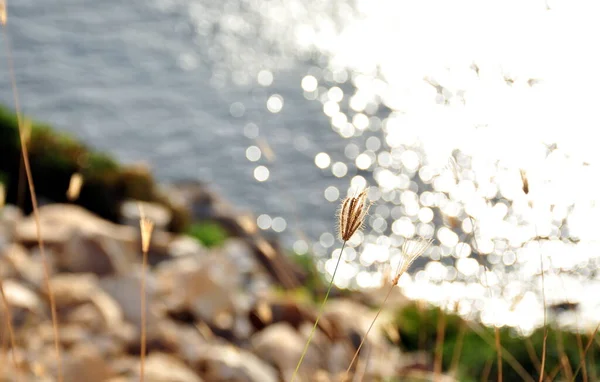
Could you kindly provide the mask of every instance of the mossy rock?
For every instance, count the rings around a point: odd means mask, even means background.
[[[127,199],[132,199],[159,203],[167,207],[172,213],[173,218],[169,230],[183,232],[189,221],[188,213],[181,208],[171,204],[166,197],[158,192],[153,179],[149,171],[139,167],[122,167],[107,155],[95,152],[65,133],[55,131],[48,125],[32,121],[28,149],[30,163],[36,194],[40,200],[46,199],[60,203],[68,203],[66,192],[72,175],[77,172],[83,175],[84,183],[79,196],[75,203],[105,218],[116,222],[120,220],[120,204]],[[6,198],[8,203],[17,204],[27,213],[31,212],[31,201],[21,157],[21,150],[17,118],[14,112],[0,105],[0,173],[5,174]]]
[[[494,343],[495,335],[494,329],[467,322],[457,315],[444,313],[438,308],[413,303],[399,311],[396,316],[396,325],[401,349],[408,352],[425,351],[431,354],[431,359],[434,359],[439,318],[445,319],[445,331],[442,349],[442,365],[445,372],[449,371],[455,356],[459,353],[457,375],[461,381],[479,381],[484,374],[489,374],[491,380],[497,375],[496,351]],[[499,330],[502,347],[513,357],[534,380],[538,379],[538,362],[541,356],[544,333],[543,329],[539,329],[527,337],[519,336],[513,329],[503,328]],[[546,375],[554,375],[565,378],[568,371],[561,366],[560,359],[566,357],[574,373],[580,362],[578,340],[577,334],[548,326],[546,362]],[[593,369],[600,372],[600,357],[594,355],[593,346],[586,356],[586,367],[588,372]],[[503,361],[503,378],[510,381],[523,379],[507,361]],[[581,335],[581,343],[587,344],[591,337],[587,335]],[[581,370],[575,380],[583,380]],[[459,349],[459,337],[463,338]],[[531,358],[535,352],[537,360]]]

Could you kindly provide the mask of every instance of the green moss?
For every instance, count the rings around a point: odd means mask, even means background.
[[[190,236],[194,237],[204,244],[207,247],[212,247],[221,246],[227,238],[227,233],[223,227],[219,224],[215,222],[205,221],[207,222],[200,222],[192,224],[188,229],[187,232]]]
[[[415,304],[411,304],[397,313],[396,320],[400,341],[399,346],[405,351],[425,351],[430,353],[432,360],[435,353],[438,321],[443,314],[445,319],[445,331],[442,364],[446,372],[451,366],[452,360],[458,349],[457,345],[459,336],[463,335],[463,341],[458,362],[458,375],[461,381],[479,381],[485,369],[491,365],[490,375],[496,375],[496,352],[494,344],[494,330],[486,327],[470,325],[457,315],[442,313],[440,309],[431,307],[421,308]],[[542,352],[543,330],[538,328],[531,336],[525,338],[521,337],[513,330],[503,327],[500,331],[501,343],[508,353],[513,356],[525,370],[527,374],[537,379],[536,363],[532,360],[527,349],[529,342],[539,358]],[[557,370],[561,373],[559,360],[561,356],[560,347],[564,348],[564,354],[568,359],[574,370],[580,362],[576,334],[549,327],[547,345],[546,372],[551,373]],[[518,373],[504,360],[503,365],[503,373],[505,380],[522,380]],[[600,370],[600,359],[593,360],[588,354],[586,368]],[[589,336],[582,335],[582,340],[585,345],[589,339]],[[582,380],[580,374],[577,380]]]
[[[126,199],[133,199],[160,203],[172,211],[173,221],[169,229],[179,232],[183,232],[189,220],[185,211],[171,204],[168,199],[158,193],[154,180],[149,171],[134,167],[121,167],[107,155],[95,152],[65,133],[54,131],[49,125],[33,121],[31,127],[31,133],[28,149],[31,168],[38,200],[48,199],[55,202],[64,203],[68,202],[66,192],[72,175],[77,172],[83,175],[84,183],[79,196],[75,203],[109,220],[116,221],[120,220],[120,203]],[[14,112],[0,105],[0,172],[5,174],[7,188],[6,197],[8,203],[17,204],[27,213],[31,212],[31,205],[29,191],[24,178],[17,117]]]

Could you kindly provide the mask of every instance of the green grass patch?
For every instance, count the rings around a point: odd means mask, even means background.
[[[214,247],[221,246],[228,237],[227,232],[221,225],[216,222],[207,221],[203,222],[199,222],[191,224],[187,230],[187,234],[197,239],[207,247],[209,248]]]

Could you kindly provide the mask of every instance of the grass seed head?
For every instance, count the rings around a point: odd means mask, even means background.
[[[142,251],[146,253],[148,252],[151,240],[152,231],[153,231],[154,224],[149,218],[141,217],[140,220],[140,224],[142,243]]]
[[[367,202],[367,191],[365,188],[358,196],[352,197],[348,197],[342,201],[340,208],[338,222],[338,229],[340,238],[343,242],[349,240],[355,232],[361,228],[370,206]]]
[[[407,240],[403,243],[401,253],[401,259],[398,265],[395,277],[393,278],[392,283],[393,285],[397,285],[401,276],[406,272],[415,259],[422,255],[429,247],[434,239],[427,240],[420,238],[416,239]]]
[[[138,204],[139,213],[140,217],[140,227],[142,243],[142,250],[145,254],[148,252],[151,240],[151,237],[154,225],[154,222],[147,218],[146,218],[141,204]]]

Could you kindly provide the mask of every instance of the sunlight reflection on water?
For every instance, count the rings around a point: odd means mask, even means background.
[[[369,182],[369,197],[374,203],[364,234],[357,234],[349,244],[335,281],[339,287],[377,287],[385,267],[398,261],[400,248],[405,239],[417,235],[436,238],[434,245],[399,284],[408,296],[450,307],[460,300],[459,312],[466,315],[479,311],[486,324],[518,326],[528,332],[543,321],[539,295],[540,255],[545,265],[548,303],[581,302],[583,317],[597,318],[598,302],[590,292],[597,288],[598,245],[594,221],[599,193],[593,193],[598,156],[587,126],[599,123],[591,102],[599,97],[592,84],[600,84],[596,69],[575,73],[557,56],[575,52],[566,41],[579,41],[593,37],[589,21],[569,30],[566,40],[557,34],[556,24],[570,20],[576,10],[566,8],[547,11],[544,2],[528,7],[515,3],[493,6],[493,13],[470,2],[450,6],[441,2],[426,2],[419,6],[398,1],[357,2],[358,17],[345,20],[336,29],[327,27],[329,19],[301,25],[294,41],[301,49],[311,45],[328,56],[327,64],[314,68],[298,84],[306,99],[321,103],[334,131],[348,141],[342,157],[338,152],[320,152],[314,157],[315,167],[351,182],[347,192],[332,185],[325,187],[322,197],[333,204]],[[323,233],[310,247],[300,239],[293,246],[300,253],[312,250],[323,270],[331,276],[339,251],[331,231]],[[498,11],[517,19],[509,31],[500,24]],[[465,18],[461,6],[473,7],[479,17]],[[591,53],[577,51],[578,57],[590,63]],[[433,4],[440,12],[428,11]],[[457,162],[447,166],[450,156]]]

